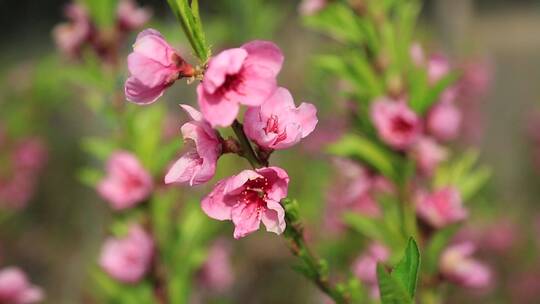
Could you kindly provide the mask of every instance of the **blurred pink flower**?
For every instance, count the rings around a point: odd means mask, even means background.
[[[151,236],[138,224],[135,224],[130,227],[127,235],[120,238],[115,238],[109,237],[103,245],[100,258],[99,263],[103,270],[116,280],[126,283],[135,283],[141,280],[148,271],[151,264],[154,252],[154,242]]]
[[[380,98],[382,99],[375,100],[371,108],[371,118],[379,135],[383,141],[392,147],[399,150],[403,150],[408,148],[415,143],[419,136],[421,131],[421,126],[417,115],[402,101],[395,101],[385,98]]]
[[[29,174],[24,171],[17,171],[6,180],[0,180],[0,207],[8,209],[21,209],[27,206],[28,202],[30,201],[34,194],[37,181],[35,174]]]
[[[102,197],[109,202],[110,206],[116,210],[126,209],[132,207],[141,202],[149,196],[153,187],[152,177],[140,163],[136,156],[127,151],[117,151],[110,156],[107,165],[107,175],[97,186],[97,190]]]
[[[228,49],[211,58],[203,80],[197,88],[199,106],[205,118],[213,127],[218,126],[226,127],[232,124],[238,113],[240,104],[251,106],[259,106],[277,90],[276,77],[281,69],[284,58],[280,49],[273,42],[263,41],[252,41],[239,48]]]
[[[413,42],[409,50],[411,59],[414,64],[418,67],[424,66],[425,62],[425,56],[424,51],[422,45],[418,42]]]
[[[428,79],[431,84],[435,84],[450,72],[450,63],[447,57],[442,54],[432,54],[428,60],[427,65]]]
[[[133,47],[133,51],[128,57],[128,67],[130,75],[125,84],[125,92],[126,98],[130,101],[141,104],[148,104],[153,102],[163,95],[165,89],[172,85],[179,78],[193,76],[194,70],[167,42],[159,32],[153,29],[146,29],[139,34]]]
[[[449,280],[457,284],[470,288],[484,288],[489,286],[492,280],[492,275],[491,271],[487,266],[471,257],[475,250],[475,245],[471,242],[464,242],[449,246],[449,247],[444,250],[441,256],[439,266],[442,274]]]
[[[468,216],[468,212],[463,206],[460,194],[458,190],[452,187],[445,187],[428,194],[424,192],[420,192],[416,200],[416,209],[418,216],[431,225],[436,228],[441,228],[450,224],[463,220]]]
[[[45,164],[47,160],[47,150],[45,146],[41,140],[37,138],[28,138],[21,141],[15,148],[13,155],[13,163],[16,170],[28,170],[36,172],[42,169]]]
[[[293,98],[288,90],[281,87],[259,107],[251,107],[246,111],[244,121],[244,130],[247,136],[261,147],[268,150],[275,150],[288,148],[299,142],[303,138],[309,135],[315,128],[318,121],[316,115],[317,110],[313,104],[307,103],[303,103],[296,109]]]
[[[7,145],[8,138],[5,136],[6,146],[2,150],[3,155],[1,157],[6,157],[7,165],[0,169],[0,207],[10,209],[21,209],[25,207],[34,195],[39,176],[47,160],[47,150],[45,145],[39,138],[33,137],[23,138],[14,142],[12,145]]]
[[[386,262],[389,259],[390,255],[388,248],[378,243],[373,243],[368,247],[367,251],[357,258],[354,262],[352,271],[356,277],[370,288],[372,298],[379,298],[379,293],[376,269],[378,263]]]
[[[224,239],[219,239],[214,242],[210,248],[205,262],[199,272],[199,276],[200,284],[209,289],[215,292],[221,293],[224,292],[230,288],[234,282],[234,274],[231,263],[230,250],[230,246]]]
[[[86,8],[79,4],[75,3],[71,3],[66,6],[64,11],[69,20],[70,21],[55,26],[53,30],[53,36],[57,46],[62,53],[71,58],[79,57],[82,46],[91,39],[92,31],[92,25]]]
[[[254,170],[245,170],[234,176],[229,177],[218,182],[212,192],[202,200],[202,210],[210,217],[219,220],[232,220],[235,226],[234,235],[236,239],[243,237],[259,229],[261,221],[266,227],[267,231],[279,234],[283,233],[285,229],[285,213],[280,201],[287,196],[289,178],[287,174],[283,169],[276,167],[266,167]]]
[[[129,31],[137,29],[141,27],[147,22],[148,22],[151,16],[151,12],[148,8],[139,7],[134,0],[120,0],[118,4],[117,11],[118,25],[120,29],[125,31]]]
[[[428,113],[426,123],[428,132],[437,139],[441,141],[448,141],[456,138],[459,132],[461,121],[461,113],[454,103],[450,101],[443,100],[432,106]]]
[[[299,13],[302,15],[313,15],[325,8],[327,4],[328,0],[302,0],[299,6]]]
[[[210,180],[215,174],[217,161],[221,154],[222,147],[220,139],[217,133],[197,110],[187,105],[180,105],[188,114],[192,120],[186,123],[181,127],[181,131],[185,142],[186,142],[187,150],[172,166],[165,177],[165,183],[185,183],[189,182],[190,185],[195,185],[202,184]]]
[[[40,288],[33,285],[29,282],[25,273],[18,268],[14,267],[7,267],[0,270],[0,303],[13,304],[28,304],[40,302],[44,299],[43,291]]]
[[[375,199],[376,195],[393,192],[393,187],[387,180],[380,176],[375,176],[364,167],[351,160],[340,158],[334,158],[333,162],[337,171],[330,184],[330,187],[327,193],[327,207],[324,216],[325,224],[330,231],[338,233],[342,231],[346,227],[343,222],[343,214],[347,212],[354,212],[369,217],[376,217],[380,216],[380,209],[378,204]]]
[[[426,176],[431,176],[440,163],[446,159],[448,155],[447,150],[439,145],[432,139],[428,137],[421,137],[417,142],[412,148],[412,156],[415,161],[420,172]]]

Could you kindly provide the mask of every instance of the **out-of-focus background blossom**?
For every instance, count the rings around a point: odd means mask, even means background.
[[[28,279],[24,287],[35,297],[44,297],[46,303],[93,303],[91,270],[95,267],[110,218],[109,206],[95,190],[83,185],[78,176],[79,169],[93,162],[81,149],[81,137],[108,135],[111,117],[95,117],[91,110],[104,96],[90,94],[73,82],[93,84],[100,81],[81,74],[73,67],[82,58],[96,60],[95,69],[125,69],[125,62],[114,62],[130,51],[138,28],[145,23],[160,30],[184,57],[191,58],[188,45],[164,0],[138,1],[148,10],[140,11],[123,1],[117,12],[119,22],[117,36],[97,35],[85,12],[76,9],[63,0],[31,1],[3,1],[0,5],[0,24],[3,32],[0,47],[0,238],[0,269],[16,266]],[[469,208],[471,221],[456,236],[440,261],[441,274],[457,284],[445,286],[450,292],[446,303],[535,303],[540,301],[540,113],[540,3],[532,0],[507,1],[487,0],[432,0],[424,2],[418,31],[430,54],[413,54],[420,64],[430,65],[430,76],[435,78],[446,69],[430,52],[446,54],[451,65],[461,72],[460,81],[446,95],[451,101],[431,110],[425,128],[441,142],[456,136],[455,148],[478,147],[480,163],[492,169],[492,178],[480,196],[480,202]],[[253,38],[272,39],[282,48],[287,59],[279,78],[291,90],[297,101],[314,103],[318,109],[319,125],[311,135],[293,149],[276,157],[276,162],[287,168],[291,179],[290,192],[301,204],[309,240],[319,242],[317,248],[334,263],[343,259],[350,262],[343,270],[352,272],[373,287],[375,262],[388,258],[384,247],[352,239],[348,248],[335,249],[331,245],[345,229],[340,222],[342,211],[352,210],[375,217],[379,211],[373,199],[393,191],[391,183],[359,166],[326,156],[323,151],[326,144],[337,139],[348,127],[344,121],[350,106],[338,92],[348,84],[336,83],[314,72],[310,56],[333,49],[327,39],[303,26],[299,14],[312,14],[327,1],[270,1],[215,0],[199,2],[209,42],[217,49],[237,46]],[[239,241],[232,240],[232,227],[226,225],[226,240],[218,239],[211,246],[198,273],[193,303],[314,303],[322,299],[318,291],[289,268],[292,260],[281,239],[271,234],[259,233]],[[172,141],[180,141],[180,122],[186,120],[177,104],[195,102],[194,92],[180,85],[165,94],[169,112],[163,133]],[[446,158],[446,151],[425,142],[414,149],[422,170],[428,176],[434,164]],[[220,161],[226,169],[237,163],[225,154]],[[458,131],[450,128],[457,120],[461,125]],[[89,55],[89,48],[95,49],[98,59]],[[123,104],[124,96],[109,98]],[[450,221],[464,218],[458,211]],[[83,92],[91,97],[82,100]]]

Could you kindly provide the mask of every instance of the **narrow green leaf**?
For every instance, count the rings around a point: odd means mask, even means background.
[[[397,279],[393,277],[387,272],[382,264],[377,264],[377,276],[378,280],[381,299],[382,304],[412,304],[413,302],[409,296],[405,288]]]
[[[344,136],[337,142],[328,147],[328,152],[337,156],[358,158],[384,175],[394,181],[399,181],[399,176],[396,167],[396,157],[391,151],[380,145],[371,141],[367,138],[352,134],[348,134]]]
[[[410,297],[414,298],[417,282],[418,276],[418,272],[420,265],[420,255],[418,247],[416,243],[413,238],[410,238],[406,249],[403,257],[396,266],[392,273],[392,277],[396,278],[406,289]]]

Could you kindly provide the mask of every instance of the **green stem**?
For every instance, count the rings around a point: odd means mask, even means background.
[[[293,254],[302,260],[305,271],[303,274],[315,284],[320,290],[326,294],[338,304],[346,304],[350,303],[348,296],[331,284],[331,283],[328,279],[327,271],[322,261],[316,258],[310,249],[306,244],[301,226],[293,220],[291,219],[289,211],[286,214],[286,222],[287,226],[285,234],[285,238],[289,240],[289,248]]]
[[[243,128],[243,126],[236,118],[232,125],[232,128],[240,144],[241,148],[241,156],[247,159],[250,163],[253,168],[258,168],[266,166],[258,157],[253,148],[249,140],[245,134]]]

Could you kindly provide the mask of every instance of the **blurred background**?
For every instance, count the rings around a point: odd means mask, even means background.
[[[94,116],[65,76],[58,76],[58,67],[72,65],[59,59],[51,33],[54,26],[65,19],[63,9],[67,1],[0,0],[0,26],[3,30],[0,46],[0,120],[9,121],[5,114],[12,104],[29,103],[29,107],[17,116],[20,132],[38,136],[46,142],[48,161],[40,176],[36,192],[26,210],[2,221],[0,233],[0,265],[19,265],[27,271],[33,282],[44,287],[47,293],[46,303],[85,303],[89,292],[87,271],[94,265],[110,216],[110,211],[93,189],[82,184],[78,177],[78,170],[89,163],[88,157],[81,149],[81,137],[102,135],[108,131],[102,119]],[[510,257],[490,260],[496,270],[499,289],[488,294],[474,295],[456,293],[447,303],[477,303],[479,297],[488,303],[534,303],[540,300],[540,266],[528,234],[539,243],[540,229],[533,233],[530,227],[539,226],[540,173],[536,160],[534,130],[530,130],[540,106],[540,2],[531,0],[497,1],[449,0],[425,1],[418,31],[434,49],[445,52],[456,62],[481,61],[488,66],[490,77],[489,91],[480,101],[477,133],[465,142],[480,149],[480,161],[492,169],[492,179],[479,207],[493,218],[503,218],[511,223],[515,249],[508,249]],[[312,87],[315,76],[310,69],[310,56],[331,48],[324,37],[304,27],[298,15],[298,2],[285,0],[259,1],[265,10],[247,4],[241,16],[237,15],[241,0],[201,0],[204,26],[215,50],[237,45],[254,38],[272,39],[284,50],[286,62],[279,82],[286,84],[298,100],[310,100],[321,108],[320,121],[333,125],[335,121],[332,96]],[[239,277],[229,297],[231,303],[286,303],[315,303],[316,290],[299,275],[290,270],[290,254],[284,249],[283,241],[269,234],[259,233],[234,244],[233,264]],[[330,163],[322,154],[320,146],[314,140],[280,154],[277,162],[292,169],[293,192],[314,206],[304,208],[311,221],[308,226],[317,227],[332,171]],[[179,50],[189,48],[165,1],[137,1],[153,9],[154,14],[150,26],[157,26]],[[166,96],[170,111],[178,124],[185,119],[175,105],[181,102],[195,103],[194,93],[181,87]],[[300,157],[312,165],[307,171],[293,166]],[[134,32],[127,40],[122,51],[127,55],[135,36]],[[528,300],[513,300],[516,293],[530,293]],[[530,256],[525,263],[520,257],[524,254]],[[195,191],[202,196],[204,189]],[[125,63],[118,65],[125,70]]]

